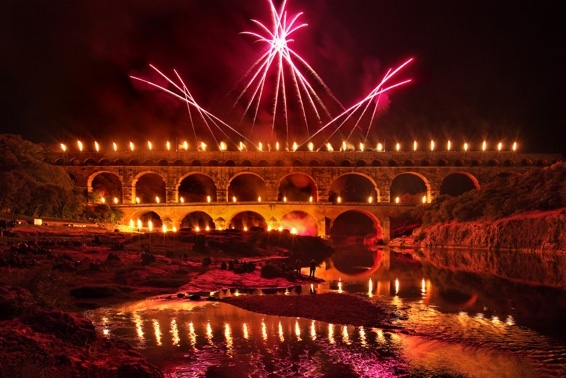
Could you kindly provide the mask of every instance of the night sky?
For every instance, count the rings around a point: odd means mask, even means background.
[[[390,68],[411,57],[416,59],[399,78],[412,78],[412,83],[389,93],[389,105],[380,114],[372,129],[372,137],[386,142],[436,139],[440,144],[449,139],[456,145],[465,140],[479,145],[483,139],[510,144],[517,139],[522,149],[535,152],[566,152],[566,85],[563,54],[566,43],[566,2],[558,0],[532,1],[471,1],[291,0],[287,7],[291,13],[303,11],[302,20],[310,25],[295,33],[292,47],[311,65],[341,102],[347,106],[362,98]],[[0,12],[0,132],[19,134],[32,141],[50,143],[77,139],[105,141],[117,140],[156,141],[186,137],[192,134],[186,107],[183,103],[130,79],[129,74],[156,79],[148,66],[151,62],[169,74],[177,68],[200,105],[232,124],[231,106],[238,81],[266,47],[239,32],[257,29],[249,19],[258,19],[270,25],[267,0],[205,0],[37,1],[3,0]],[[238,129],[244,134],[249,133],[249,125],[243,124]]]

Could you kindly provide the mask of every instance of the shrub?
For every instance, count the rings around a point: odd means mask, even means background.
[[[285,274],[281,268],[273,264],[269,263],[268,263],[261,267],[261,277],[270,279],[271,278],[283,277]]]

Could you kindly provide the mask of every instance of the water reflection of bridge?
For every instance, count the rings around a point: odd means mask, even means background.
[[[245,212],[255,218],[249,225],[260,225],[274,228],[307,222],[312,230],[306,233],[327,236],[333,223],[344,214],[355,212],[363,214],[384,230],[384,239],[388,240],[390,217],[409,207],[432,200],[442,194],[458,195],[488,182],[500,173],[519,173],[534,167],[542,167],[561,159],[561,155],[541,154],[527,154],[516,152],[382,152],[372,151],[322,152],[180,151],[141,151],[137,152],[54,152],[48,154],[48,161],[63,166],[75,181],[78,186],[95,195],[94,200],[114,204],[124,211],[123,225],[141,219],[144,229],[152,218],[170,228],[195,225],[196,218],[204,219],[207,226],[218,228],[247,226],[236,216]]]

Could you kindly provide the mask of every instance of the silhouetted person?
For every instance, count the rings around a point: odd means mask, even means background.
[[[315,277],[316,263],[314,259],[310,261],[310,267],[309,278],[313,278]]]
[[[296,272],[300,274],[301,269],[302,265],[301,261],[298,258],[295,262],[295,268]]]

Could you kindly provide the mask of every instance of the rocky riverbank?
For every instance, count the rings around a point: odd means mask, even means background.
[[[551,211],[526,213],[493,221],[482,221],[441,224],[430,226],[414,233],[417,239],[422,239],[420,245],[425,246],[463,247],[467,248],[492,249],[504,249],[515,250],[566,253],[566,208]],[[424,238],[418,236],[423,233]]]

